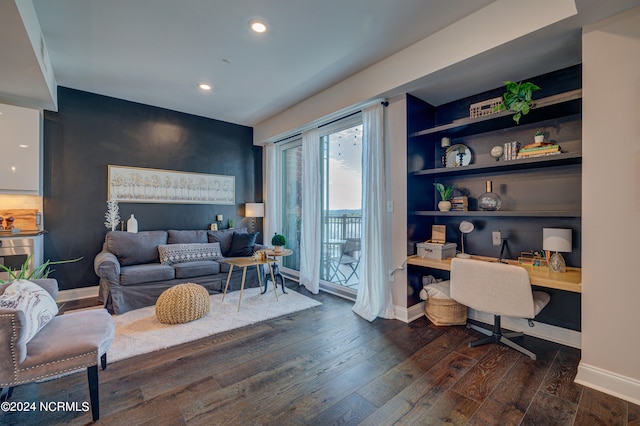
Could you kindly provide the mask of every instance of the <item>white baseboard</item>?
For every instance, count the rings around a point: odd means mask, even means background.
[[[624,376],[593,366],[586,364],[582,360],[578,366],[577,375],[574,382],[597,390],[625,400],[640,406],[640,381],[635,379]]]
[[[73,300],[97,297],[98,296],[99,286],[93,286],[89,287],[86,287],[59,291],[57,299],[58,302],[65,302]]]
[[[519,332],[553,342],[576,348],[581,348],[581,333],[576,331],[534,321],[535,327],[528,327],[528,321],[520,318],[502,317],[502,326],[507,329]],[[424,302],[421,302],[408,308],[393,305],[396,319],[408,323],[424,316]],[[488,324],[493,324],[493,315],[469,309],[469,318],[478,321]]]
[[[421,302],[408,308],[394,305],[394,309],[395,319],[408,323],[413,321],[423,316],[424,316],[424,302]]]
[[[501,319],[501,324],[504,328],[553,342],[580,349],[581,347],[581,333],[577,331],[551,325],[534,321],[535,327],[528,327],[528,320],[503,316]],[[493,324],[493,315],[469,309],[469,318],[475,320],[488,324]]]

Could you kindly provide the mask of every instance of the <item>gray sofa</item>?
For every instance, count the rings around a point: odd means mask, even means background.
[[[256,234],[247,233],[246,228],[213,231],[201,230],[163,230],[134,233],[119,231],[111,231],[107,233],[102,251],[94,258],[94,270],[100,279],[99,300],[111,314],[121,314],[131,310],[153,305],[162,292],[176,284],[192,282],[202,285],[212,294],[223,291],[230,266],[225,262],[225,258],[250,256],[254,251],[266,247],[255,243]],[[240,289],[242,274],[241,268],[235,268],[232,274],[228,292]],[[259,286],[257,273],[246,273],[245,288]],[[264,268],[260,267],[261,275],[265,277]]]

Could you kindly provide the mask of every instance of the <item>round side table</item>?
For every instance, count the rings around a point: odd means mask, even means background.
[[[277,252],[273,249],[268,249],[264,251],[267,257],[267,261],[272,262],[272,268],[274,279],[274,285],[277,290],[277,282],[279,278],[281,284],[283,293],[287,295],[285,288],[284,282],[284,278],[282,274],[279,270],[279,267],[277,261],[279,257],[285,257],[293,254],[293,250],[284,248],[281,252]],[[265,287],[262,294],[266,293],[267,289],[267,283],[265,283]]]

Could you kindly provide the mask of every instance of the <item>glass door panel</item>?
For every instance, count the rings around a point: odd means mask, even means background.
[[[301,141],[298,140],[285,147],[282,151],[282,167],[283,173],[282,177],[283,225],[283,232],[286,237],[286,247],[293,250],[293,254],[282,258],[282,266],[298,271],[300,270],[300,248],[301,226],[302,184],[302,150]],[[267,243],[269,243],[271,237],[269,237]]]
[[[348,287],[356,291],[359,283],[361,246],[360,246],[362,219],[362,127],[359,117],[354,126],[353,119],[347,120],[347,125],[333,130],[321,137],[323,160],[322,193],[323,206],[322,215],[322,256],[321,279],[341,286]]]

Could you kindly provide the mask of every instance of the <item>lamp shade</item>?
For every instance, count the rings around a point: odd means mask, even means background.
[[[264,204],[262,203],[246,203],[245,208],[245,217],[254,217],[252,218],[264,217]]]
[[[556,252],[572,252],[572,229],[550,228],[543,228],[543,249]]]
[[[216,217],[216,221],[221,222],[223,221],[223,215],[221,214],[217,214]]]

